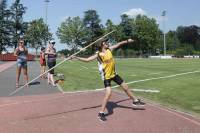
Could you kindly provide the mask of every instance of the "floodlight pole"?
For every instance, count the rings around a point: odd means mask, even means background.
[[[45,15],[45,21],[47,25],[47,21],[48,17],[47,19],[48,15],[48,2],[49,4],[50,0],[45,0],[44,2],[46,3],[45,8],[46,6]]]
[[[166,56],[166,40],[165,27],[165,22],[166,18],[165,20],[166,13],[165,9],[162,13],[163,21],[163,35],[164,45],[163,49],[164,47],[163,52],[164,50],[164,56]]]

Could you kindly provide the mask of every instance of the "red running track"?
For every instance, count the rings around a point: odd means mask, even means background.
[[[131,100],[127,99],[125,95],[121,93],[114,92],[110,101],[107,107],[108,111],[107,122],[102,122],[97,119],[97,114],[100,108],[101,101],[104,95],[103,90],[98,92],[77,93],[71,94],[61,94],[41,95],[17,97],[0,98],[0,133],[200,133],[200,123],[199,119],[194,118],[185,114],[180,113],[157,106],[149,104],[142,110],[133,109],[131,105]]]

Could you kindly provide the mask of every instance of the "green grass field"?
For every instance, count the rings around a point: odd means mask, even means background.
[[[158,79],[141,82],[134,83],[129,85],[129,89],[153,89],[160,90],[160,93],[155,93],[135,92],[135,95],[140,96],[160,104],[168,106],[184,111],[200,115],[200,72],[193,73],[167,78]],[[116,59],[116,68],[119,75],[127,82],[136,81],[146,79],[161,77],[183,73],[191,72],[200,70],[200,59],[168,59],[164,60],[156,59]],[[68,61],[63,64],[56,69],[56,72],[63,73],[65,76],[65,81],[63,85],[61,85],[64,91],[71,91],[82,90],[95,89],[104,88],[103,83],[98,72],[97,66],[97,62],[95,61],[88,63],[81,62],[77,61]]]

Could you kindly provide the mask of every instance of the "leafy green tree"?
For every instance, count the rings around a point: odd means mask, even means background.
[[[129,38],[135,39],[134,36],[135,27],[134,23],[134,19],[130,18],[128,15],[124,14],[122,15],[121,16],[121,21],[119,25],[118,25],[116,29],[117,31],[115,36],[117,37],[116,39],[118,42],[124,40],[128,39]],[[134,49],[135,46],[133,45],[134,43],[128,45],[126,45],[121,48],[125,50],[128,49]]]
[[[69,17],[63,22],[62,22],[60,27],[58,28],[57,35],[60,40],[61,43],[63,43],[67,44],[68,48],[72,49],[73,53],[74,52],[80,47],[83,47],[86,34],[86,30],[84,25],[82,21],[79,17],[75,17],[73,18]]]
[[[134,36],[135,25],[134,24],[134,19],[130,18],[128,15],[124,14],[122,15],[121,16],[121,22],[119,26],[123,27],[122,28],[122,37],[121,35],[122,39],[121,37],[122,40],[130,38],[133,38]]]
[[[177,48],[175,52],[175,56],[179,57],[183,57],[185,55],[193,55],[194,51],[194,47],[193,49],[192,45],[184,43],[183,45],[182,43],[182,47]]]
[[[12,16],[11,15],[12,27],[11,33],[12,37],[12,42],[14,46],[15,49],[17,47],[17,43],[20,38],[22,38],[22,36],[23,36],[25,32],[27,27],[27,23],[23,21],[23,16],[25,13],[27,8],[22,5],[24,4],[21,4],[21,0],[15,0],[13,4],[11,6],[11,10],[10,8],[11,12]]]
[[[167,46],[166,47],[168,51],[173,51],[177,49],[175,48],[178,48],[180,44],[179,40],[178,39],[176,31],[169,31],[166,35],[166,42]]]
[[[110,42],[112,43],[110,44],[114,44],[121,40],[121,32],[122,32],[119,26],[114,24],[109,18],[106,22],[105,28],[105,32],[107,33],[113,31],[114,31],[114,33],[109,35],[108,37]]]
[[[180,39],[181,44],[187,44],[192,45],[192,47],[196,50],[200,50],[200,45],[199,43],[200,39],[200,35],[199,30],[200,32],[200,27],[196,26],[197,25],[193,25],[191,26],[179,26],[177,29],[177,34],[179,41]]]
[[[10,46],[11,45],[10,40],[10,30],[9,23],[10,23],[9,19],[10,15],[10,11],[7,8],[6,0],[2,0],[0,4],[0,53],[1,55],[2,51],[6,51],[6,47]]]
[[[96,40],[101,36],[102,36],[104,32],[103,27],[104,26],[100,24],[101,21],[98,14],[97,14],[96,10],[90,10],[83,12],[85,13],[84,16],[83,21],[84,25],[86,28],[87,29],[86,44],[88,44]],[[94,44],[89,51],[88,50],[89,54],[93,53],[96,49],[96,47]]]
[[[139,53],[145,53],[149,55],[149,54],[154,53],[157,46],[159,40],[160,32],[157,24],[155,19],[151,18],[149,18],[146,16],[144,16],[138,15],[135,20],[134,24],[135,24],[134,36],[136,40],[139,45],[139,49],[141,52]]]
[[[37,56],[37,52],[40,47],[41,49],[41,47],[46,45],[46,40],[50,40],[52,39],[52,35],[49,30],[48,27],[44,22],[42,18],[41,18],[39,19],[38,19],[31,21],[26,32],[24,36],[25,41],[29,44],[29,46],[35,49],[36,50],[36,54]]]

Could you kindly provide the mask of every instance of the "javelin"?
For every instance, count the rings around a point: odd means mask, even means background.
[[[34,81],[39,78],[43,75],[47,73],[53,69],[60,65],[66,61],[72,59],[70,58],[78,54],[82,51],[83,51],[94,44],[99,41],[103,38],[107,36],[113,32],[116,30],[114,30],[106,34],[100,38],[88,45],[82,49],[75,53],[70,56],[59,63],[57,64],[53,67],[42,74],[41,74],[27,83],[14,91],[8,95],[11,96],[15,94],[26,86]]]

